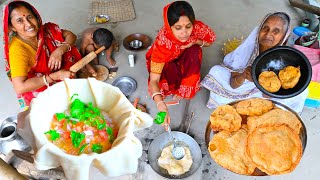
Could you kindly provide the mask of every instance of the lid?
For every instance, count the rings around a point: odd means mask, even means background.
[[[298,26],[300,27],[295,27],[293,30],[293,31],[296,35],[301,36],[305,35],[306,32],[310,32],[312,31],[304,27]]]

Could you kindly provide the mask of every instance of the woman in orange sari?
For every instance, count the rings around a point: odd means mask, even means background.
[[[161,28],[154,43],[146,55],[148,72],[149,72],[149,91],[156,104],[159,111],[167,112],[166,120],[166,124],[170,124],[170,118],[167,107],[163,100],[164,96],[173,95],[173,100],[187,99],[191,99],[200,89],[199,85],[200,81],[200,71],[202,60],[202,47],[209,47],[215,39],[215,34],[213,30],[202,22],[195,19],[195,15],[192,7],[188,2],[182,1],[176,1],[164,7],[163,13],[164,23],[164,27]]]
[[[37,96],[38,93],[46,89],[51,84],[57,81],[60,81],[66,78],[72,78],[75,74],[67,70],[82,57],[74,45],[76,37],[71,31],[60,29],[58,25],[51,23],[47,23],[42,26],[42,21],[40,16],[36,9],[28,3],[23,1],[12,1],[5,6],[3,12],[4,47],[5,65],[7,74],[13,85],[18,96],[19,102],[22,108],[28,106],[33,98]]]

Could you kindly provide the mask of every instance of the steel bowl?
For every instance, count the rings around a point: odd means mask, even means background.
[[[272,97],[279,98],[283,98],[281,99],[293,97],[303,92],[307,87],[311,81],[312,71],[311,65],[307,57],[303,53],[296,49],[291,47],[285,46],[277,46],[266,51],[260,54],[255,60],[252,65],[252,69],[251,73],[253,81],[259,90],[265,94]],[[280,88],[280,90],[276,92],[272,93],[266,90],[259,84],[258,79],[259,75],[264,71],[274,71],[278,75],[280,70],[281,70],[287,66],[291,66],[300,67],[301,76],[297,84],[293,88],[287,89]]]
[[[300,130],[299,137],[301,141],[302,145],[302,154],[303,154],[307,144],[307,132],[304,123],[299,115],[293,110],[287,106],[280,103],[276,101],[268,99],[271,101],[279,108],[289,111],[294,114],[295,114],[299,121],[300,121],[302,126]],[[205,134],[205,140],[207,147],[209,147],[209,143],[213,137],[216,132],[212,130],[210,120],[209,120],[206,127]],[[261,171],[257,168],[256,169],[253,174],[250,175],[252,176],[268,176],[267,174]],[[228,104],[232,106],[241,101],[241,100],[237,101],[234,101]]]
[[[137,49],[141,47],[142,47],[142,41],[138,40],[134,40],[130,42],[130,46],[135,49]]]
[[[147,35],[136,33],[137,34],[132,34],[126,37],[123,41],[123,45],[127,50],[132,51],[139,51],[147,49],[151,44],[151,40]]]

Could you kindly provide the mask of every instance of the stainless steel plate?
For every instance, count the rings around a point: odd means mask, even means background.
[[[124,77],[120,77],[113,82],[112,85],[118,87],[125,96],[129,96],[130,95],[136,90],[137,86],[137,85],[136,81],[132,78],[127,76],[122,76]]]
[[[268,99],[271,101],[278,107],[285,110],[289,111],[296,115],[300,122],[301,122],[302,126],[300,130],[299,136],[302,144],[302,154],[303,154],[307,144],[307,133],[306,128],[300,116],[294,111],[290,108],[276,101],[275,101]],[[205,141],[208,148],[209,144],[209,143],[215,133],[217,133],[212,130],[210,126],[211,125],[210,120],[209,120],[206,127],[205,136]],[[267,174],[261,171],[256,168],[256,171],[251,175],[254,176],[268,176]],[[228,104],[231,105],[231,106],[241,101],[241,100],[237,101],[234,101]]]
[[[110,20],[110,17],[107,15],[97,15],[93,17],[93,22],[97,24],[101,24],[106,23]]]
[[[155,172],[164,177],[171,179],[180,179],[185,178],[195,173],[201,164],[202,158],[202,153],[200,148],[198,144],[193,138],[186,134],[181,132],[176,131],[172,131],[172,134],[177,140],[180,145],[188,147],[190,150],[193,162],[193,163],[189,171],[184,174],[179,176],[175,176],[169,175],[167,171],[164,169],[159,167],[158,163],[158,159],[160,156],[163,149],[168,146],[172,144],[171,139],[168,133],[166,132],[160,135],[155,139],[152,142],[149,147],[148,152],[148,160],[150,165]]]

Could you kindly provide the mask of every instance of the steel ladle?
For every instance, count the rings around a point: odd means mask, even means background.
[[[177,141],[173,136],[171,132],[171,129],[169,125],[168,126],[168,132],[171,138],[171,140],[174,146],[172,150],[172,154],[175,159],[177,160],[181,160],[185,155],[185,151],[183,147],[177,144]]]

